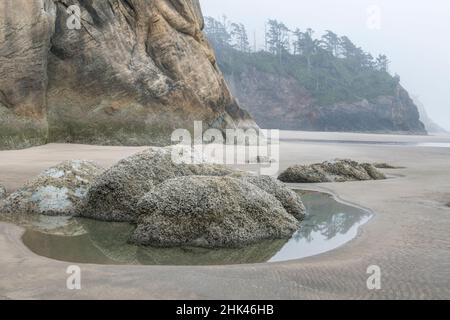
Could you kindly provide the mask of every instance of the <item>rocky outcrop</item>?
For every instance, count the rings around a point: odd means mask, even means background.
[[[168,180],[143,197],[137,206],[140,217],[135,231],[132,236],[132,242],[140,244],[161,247],[186,246],[213,247],[237,247],[252,244],[265,239],[272,239],[289,238],[299,227],[299,221],[285,210],[280,202],[273,196],[249,183],[230,177],[184,177]]]
[[[254,176],[244,172],[232,170],[224,166],[209,164],[174,163],[171,156],[179,151],[174,146],[166,148],[152,148],[123,160],[96,178],[92,184],[86,196],[77,208],[77,213],[83,217],[106,221],[122,221],[131,222],[138,225],[130,241],[135,243],[160,247],[186,246],[215,247],[239,247],[255,243],[260,240],[289,238],[298,228],[300,221],[305,217],[305,209],[299,195],[272,177]]]
[[[206,127],[220,128],[257,127],[249,115],[239,107],[229,90],[217,66],[214,54],[203,34],[203,19],[198,0],[154,0],[150,1],[132,0],[94,0],[90,1],[72,0],[4,0],[0,5],[0,148],[13,148],[39,144],[49,141],[107,144],[147,145],[168,144],[173,130],[179,128],[192,128],[194,119],[203,121]],[[67,10],[72,5],[78,5],[81,13],[81,29],[68,28],[68,24],[73,17]]]
[[[79,215],[88,218],[107,221],[128,222],[135,222],[138,215],[136,207],[139,200],[147,193],[157,188],[162,183],[168,180],[180,177],[195,176],[221,177],[228,176],[249,183],[275,197],[279,200],[287,211],[299,219],[303,218],[305,211],[299,195],[273,178],[266,176],[253,176],[245,172],[233,170],[225,166],[205,163],[198,164],[178,163],[174,162],[172,158],[173,153],[179,150],[175,147],[167,147],[165,148],[151,148],[121,161],[94,179],[84,199],[78,209]]]
[[[293,166],[284,171],[279,177],[279,180],[288,183],[313,183],[336,182],[356,181],[375,180],[379,180],[386,179],[386,176],[372,165],[367,163],[359,163],[355,161],[347,160],[336,160],[310,165],[299,165]]]
[[[87,161],[68,161],[46,170],[19,190],[0,202],[0,212],[6,217],[24,217],[20,214],[34,214],[40,219],[40,215],[82,217],[111,222],[130,222],[137,227],[131,239],[135,243],[160,247],[185,246],[194,246],[211,248],[222,247],[242,247],[264,240],[289,239],[298,228],[305,215],[305,209],[299,195],[272,177],[264,176],[255,176],[245,172],[231,169],[224,166],[206,163],[194,164],[174,161],[172,157],[181,151],[177,146],[161,148],[154,147],[122,160],[108,170],[104,171],[94,163]],[[113,228],[105,227],[105,232]]]
[[[239,73],[226,74],[226,78],[233,93],[241,105],[245,106],[262,128],[273,129],[316,131],[334,131],[383,133],[392,132],[410,134],[426,134],[425,128],[419,118],[419,113],[417,107],[411,99],[407,91],[399,84],[392,95],[380,95],[374,98],[368,98],[362,97],[358,100],[350,101],[341,101],[336,103],[323,105],[317,102],[310,91],[301,85],[297,79],[288,76],[265,72],[251,68],[245,68]]]
[[[8,196],[0,205],[0,213],[23,214],[40,214],[54,216],[71,216],[75,214],[75,208],[84,197],[92,180],[104,170],[96,164],[88,161],[67,161],[44,171],[40,175],[20,189]]]

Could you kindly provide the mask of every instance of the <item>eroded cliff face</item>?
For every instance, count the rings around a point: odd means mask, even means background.
[[[1,131],[0,147],[21,147],[49,141],[105,144],[152,145],[168,144],[173,130],[179,128],[191,129],[194,121],[204,121],[205,127],[213,127],[221,129],[238,127],[245,128],[257,126],[248,114],[240,108],[231,94],[216,63],[214,54],[203,34],[203,18],[198,0],[2,0],[0,16],[0,111]],[[81,13],[81,29],[69,29],[66,23],[70,17],[66,9],[77,4]]]
[[[309,91],[300,85],[296,79],[263,72],[248,67],[243,73],[226,75],[232,92],[238,99],[240,104],[246,107],[261,127],[269,129],[279,128],[287,130],[365,132],[415,134],[426,134],[426,130],[420,119],[418,109],[406,90],[398,84],[393,95],[382,95],[368,100],[363,97],[357,101],[345,101],[329,105],[319,105]]]
[[[48,53],[50,46],[50,39],[54,29],[55,13],[52,2],[40,0],[1,0],[0,5],[0,147],[14,148],[16,146],[26,146],[45,143],[47,135],[46,106],[47,72]]]

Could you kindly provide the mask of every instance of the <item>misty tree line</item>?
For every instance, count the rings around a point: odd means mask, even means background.
[[[293,30],[287,27],[285,24],[274,19],[267,20],[265,35],[265,44],[262,50],[278,57],[281,64],[285,55],[301,56],[305,58],[307,62],[308,68],[311,68],[312,58],[319,56],[332,56],[338,58],[347,59],[362,67],[369,68],[375,70],[388,72],[390,62],[386,55],[382,54],[375,58],[371,54],[366,52],[361,48],[357,46],[346,36],[340,36],[329,30],[320,38],[315,38],[313,30],[309,28],[303,31],[298,28]],[[251,46],[246,28],[242,23],[229,22],[225,16],[220,21],[211,17],[205,17],[205,32],[210,40],[218,47],[224,46],[233,48],[239,51],[249,53],[257,51],[256,46]]]

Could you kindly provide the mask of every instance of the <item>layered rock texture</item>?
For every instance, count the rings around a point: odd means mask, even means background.
[[[76,160],[74,161],[68,161],[46,170],[37,177],[18,190],[7,197],[4,201],[0,202],[0,213],[23,214],[40,214],[54,216],[73,216],[76,212],[75,208],[79,203],[84,198],[93,179],[104,170],[93,162],[87,161]]]
[[[371,164],[367,163],[360,163],[350,160],[339,160],[338,160],[309,165],[299,165],[293,166],[284,171],[279,177],[279,180],[288,183],[314,183],[337,182],[355,181],[378,180],[386,179],[386,176]]]
[[[192,128],[194,120],[203,121],[206,127],[220,128],[257,127],[248,113],[242,110],[230,93],[215,60],[214,54],[203,34],[203,19],[198,0],[3,0],[0,5],[0,148],[16,148],[39,144],[50,141],[107,144],[145,145],[168,144],[173,130],[179,128]],[[68,28],[76,26],[74,12],[67,9],[73,5],[79,6],[81,15],[80,29]]]

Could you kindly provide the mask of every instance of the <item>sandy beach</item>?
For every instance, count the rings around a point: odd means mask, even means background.
[[[330,192],[345,201],[372,210],[375,214],[374,218],[361,228],[356,239],[338,249],[316,256],[295,261],[255,265],[189,267],[80,265],[82,272],[82,289],[74,291],[66,290],[66,269],[69,263],[55,261],[35,255],[23,245],[21,239],[24,229],[11,224],[0,223],[0,299],[387,299],[450,299],[450,208],[446,206],[450,201],[450,146],[450,135],[428,136],[402,136],[388,135],[282,132],[280,170],[294,164],[305,164],[340,158],[350,158],[357,161],[384,162],[406,168],[383,171],[389,175],[389,179],[381,181],[292,185],[297,188]],[[144,147],[106,147],[79,145],[51,144],[19,151],[0,151],[0,183],[12,192],[41,171],[64,160],[74,159],[93,160],[104,166],[110,166],[118,160],[144,149]],[[372,265],[380,266],[382,290],[367,290],[367,268]]]

